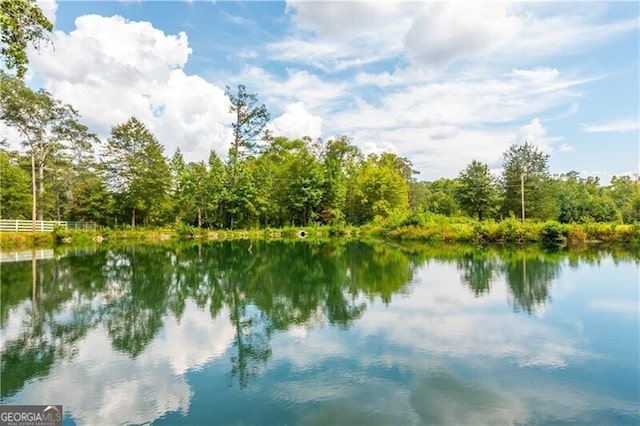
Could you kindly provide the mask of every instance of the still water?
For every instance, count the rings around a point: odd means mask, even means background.
[[[497,251],[459,247],[411,247],[403,249],[361,243],[255,242],[246,241],[184,246],[141,246],[71,251],[45,259],[1,263],[1,404],[63,404],[65,424],[280,424],[284,425],[543,424],[639,424],[640,418],[639,335],[639,264],[637,255],[617,252],[549,253],[536,248]]]

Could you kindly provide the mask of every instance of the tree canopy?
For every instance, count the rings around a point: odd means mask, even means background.
[[[1,0],[0,5],[0,53],[4,58],[5,66],[10,70],[15,69],[17,77],[22,79],[26,73],[28,61],[27,48],[30,43],[38,49],[41,42],[49,40],[48,33],[53,29],[53,25],[46,17],[42,11],[37,5],[35,0]]]

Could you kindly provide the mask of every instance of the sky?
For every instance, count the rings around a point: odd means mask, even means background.
[[[28,84],[35,88],[44,87],[56,97],[73,105],[93,132],[106,139],[111,128],[135,116],[145,123],[162,143],[169,158],[178,146],[188,161],[206,160],[211,149],[225,158],[231,139],[231,116],[225,88],[244,84],[271,112],[269,127],[274,134],[294,138],[305,136],[324,139],[346,134],[365,154],[389,151],[410,159],[421,181],[455,177],[473,159],[485,162],[496,172],[500,170],[504,151],[513,143],[531,142],[550,155],[550,172],[561,173],[573,170],[608,182],[611,176],[639,172],[639,109],[640,3],[553,2],[533,3],[325,1],[248,2],[213,1],[67,1],[37,0],[54,24],[53,46],[31,51]]]

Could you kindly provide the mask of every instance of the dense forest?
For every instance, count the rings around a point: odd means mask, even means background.
[[[133,116],[124,123],[114,123],[108,138],[102,141],[84,125],[78,112],[43,89],[34,91],[22,81],[28,65],[27,45],[37,46],[46,41],[52,26],[33,0],[5,0],[1,5],[2,56],[8,72],[0,71],[0,121],[20,136],[22,149],[11,150],[7,139],[0,139],[0,219],[32,219],[34,199],[36,219],[88,221],[111,227],[185,224],[204,228],[229,229],[323,224],[332,225],[359,225],[391,218],[409,221],[417,215],[471,216],[480,220],[514,217],[538,220],[557,220],[563,223],[598,222],[631,223],[640,220],[640,176],[616,176],[604,187],[597,178],[580,176],[576,171],[551,176],[547,156],[530,143],[509,146],[503,157],[501,176],[493,176],[488,165],[474,160],[454,179],[442,178],[431,182],[419,181],[410,161],[392,153],[365,156],[347,135],[327,140],[313,140],[307,137],[292,140],[272,135],[264,129],[271,118],[268,109],[242,85],[226,91],[235,122],[231,124],[234,137],[225,160],[212,150],[206,159],[187,163],[179,150],[167,155],[162,144],[142,122]]]
[[[186,163],[179,149],[167,158],[160,141],[135,117],[112,127],[109,139],[101,141],[89,131],[74,108],[59,101],[43,90],[33,91],[17,78],[2,72],[0,83],[1,118],[6,126],[13,127],[22,138],[23,150],[9,150],[6,141],[0,151],[1,182],[0,217],[14,219],[30,219],[32,210],[32,189],[35,182],[37,219],[91,221],[107,226],[166,225],[179,223],[208,228],[246,228],[320,224],[364,224],[375,220],[421,213],[435,213],[449,216],[466,215],[482,220],[511,217],[543,220],[554,219],[564,223],[589,221],[630,223],[640,219],[640,184],[638,177],[614,176],[608,186],[601,185],[597,178],[583,177],[574,171],[559,175],[550,175],[548,157],[531,144],[513,145],[504,153],[502,175],[493,176],[487,164],[473,160],[455,179],[442,178],[431,182],[419,181],[410,161],[392,153],[365,156],[346,136],[325,140],[275,138],[263,130],[270,119],[267,109],[243,86],[227,91],[236,121],[233,125],[234,139],[225,160],[212,151],[206,160]]]

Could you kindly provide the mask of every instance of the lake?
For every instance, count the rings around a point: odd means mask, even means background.
[[[250,424],[283,425],[636,424],[640,423],[640,363],[639,260],[636,252],[590,250],[579,252],[546,251],[535,247],[512,249],[412,246],[402,247],[356,242],[240,241],[168,246],[136,246],[72,250],[23,261],[1,263],[1,404],[63,404],[65,424]]]

